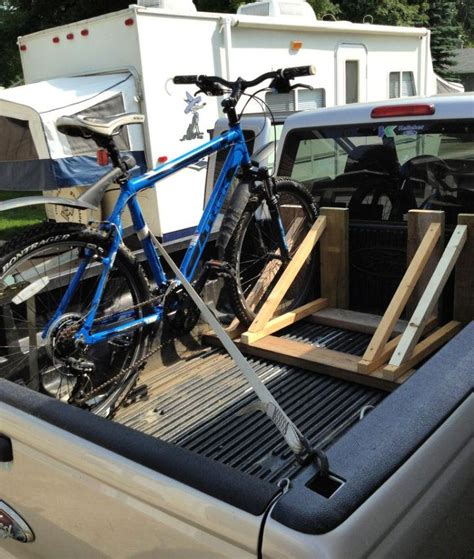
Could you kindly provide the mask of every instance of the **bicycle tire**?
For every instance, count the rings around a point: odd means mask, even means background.
[[[99,415],[110,416],[119,402],[125,397],[124,389],[133,387],[130,377],[120,378],[120,372],[128,369],[142,357],[147,348],[148,330],[140,328],[127,335],[121,335],[85,349],[83,355],[96,369],[88,374],[71,373],[71,368],[66,365],[77,350],[73,348],[71,332],[81,321],[88,309],[98,279],[102,257],[108,254],[110,240],[77,224],[46,223],[27,231],[13,239],[0,250],[0,377],[9,379],[71,404],[86,408]],[[148,284],[143,272],[127,249],[120,247],[106,285],[96,316],[107,317],[112,321],[103,320],[104,327],[109,328],[124,322],[113,318],[127,309],[150,298]],[[93,255],[65,312],[50,324],[51,319],[85,248]],[[81,393],[87,395],[114,377],[119,377],[83,403],[78,404]],[[143,307],[129,312],[136,318],[142,315]],[[23,291],[26,285],[34,289],[31,296]],[[15,303],[13,299],[15,294],[20,297]]]
[[[236,227],[227,247],[227,259],[235,272],[234,276],[226,279],[230,302],[236,316],[243,324],[250,325],[286,266],[278,257],[279,250],[277,236],[269,233],[272,227],[270,219],[262,219],[265,204],[262,197],[254,197],[249,200]],[[300,183],[286,178],[276,178],[276,191],[280,206],[280,211],[290,250],[290,256],[294,254],[314,222],[318,214],[316,205],[308,191]],[[287,292],[275,315],[290,311],[307,301],[310,294],[313,290],[313,276],[315,265],[315,258],[313,254],[305,263]],[[246,255],[252,257],[244,269]],[[258,277],[258,296],[255,291]],[[256,238],[259,246],[256,246]]]

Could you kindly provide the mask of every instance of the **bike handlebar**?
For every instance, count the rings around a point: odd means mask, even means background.
[[[173,78],[173,83],[178,84],[194,84],[202,88],[204,87],[203,91],[207,94],[206,86],[209,87],[213,85],[222,85],[233,90],[237,83],[240,85],[240,90],[243,91],[247,88],[255,86],[268,79],[273,79],[277,78],[289,80],[302,76],[315,75],[316,71],[315,66],[305,66],[284,68],[264,73],[253,80],[247,81],[240,79],[233,81],[229,81],[217,76],[195,75],[178,75]],[[210,87],[210,93],[213,94],[217,90]],[[219,87],[219,94],[224,93]]]

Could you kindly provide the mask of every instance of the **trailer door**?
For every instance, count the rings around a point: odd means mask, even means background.
[[[337,47],[336,58],[336,104],[341,105],[353,103],[363,102],[367,100],[367,47],[363,44],[342,43]]]

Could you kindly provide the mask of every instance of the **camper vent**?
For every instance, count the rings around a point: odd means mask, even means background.
[[[137,4],[142,7],[162,9],[167,11],[179,13],[195,13],[197,10],[192,0],[137,0]]]
[[[289,114],[295,111],[315,110],[319,108],[325,107],[325,91],[322,87],[310,90],[298,90],[297,92],[293,91],[287,94],[283,94],[271,92],[266,94],[265,99],[266,103],[274,114]]]
[[[305,20],[314,21],[316,20],[316,16],[312,8],[306,0],[287,0],[283,1],[275,0],[264,0],[246,4],[238,8],[237,13],[243,15],[250,15],[278,17],[285,16],[304,18]]]

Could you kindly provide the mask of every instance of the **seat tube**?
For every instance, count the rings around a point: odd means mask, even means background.
[[[150,237],[149,230],[144,218],[138,201],[136,196],[132,196],[127,203],[131,214],[134,229],[143,247],[144,252],[157,285],[161,285],[167,282],[167,278]]]

